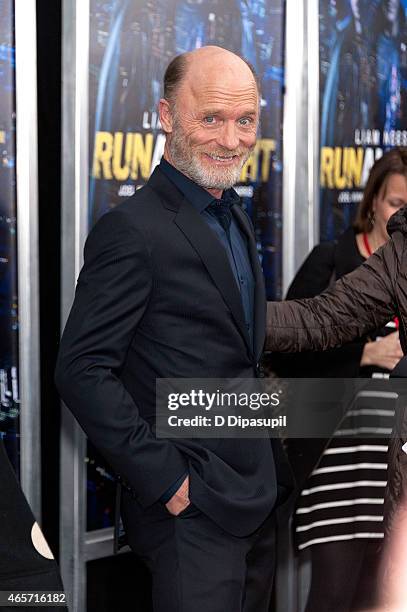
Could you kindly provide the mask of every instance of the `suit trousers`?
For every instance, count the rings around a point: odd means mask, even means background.
[[[192,503],[178,516],[171,515],[160,501],[141,513],[134,514],[135,503],[125,494],[122,505],[122,517],[129,544],[135,554],[142,559],[151,571],[153,590],[152,596],[154,612],[269,612],[270,608],[275,564],[275,519],[273,514],[250,536],[236,537],[223,530]]]

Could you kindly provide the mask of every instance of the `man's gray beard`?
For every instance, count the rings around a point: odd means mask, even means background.
[[[242,159],[240,164],[231,168],[221,168],[205,169],[194,154],[186,145],[186,140],[183,134],[182,128],[174,121],[173,131],[168,143],[168,147],[173,165],[180,171],[200,186],[206,189],[216,189],[223,190],[228,189],[239,182],[242,169],[244,164],[250,156],[252,150],[251,148]]]

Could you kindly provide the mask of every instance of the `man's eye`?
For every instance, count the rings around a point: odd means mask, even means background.
[[[204,122],[207,124],[214,124],[215,122],[215,117],[213,116],[208,116],[204,118]]]
[[[251,125],[252,121],[253,120],[249,117],[244,117],[240,119],[239,122],[240,125],[245,126]]]

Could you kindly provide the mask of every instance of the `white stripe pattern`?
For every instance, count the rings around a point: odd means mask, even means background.
[[[334,519],[326,519],[314,522],[307,525],[301,526],[296,527],[296,531],[299,532],[307,531],[316,527],[331,525],[344,524],[359,522],[365,522],[369,521],[376,522],[383,522],[383,516],[361,515],[356,516]]]
[[[374,427],[361,427],[353,429],[347,429],[337,430],[334,435],[335,437],[344,436],[349,436],[357,434],[363,434],[386,435],[390,435],[392,432],[392,428]]]
[[[331,502],[326,502],[315,504],[311,506],[307,507],[298,508],[296,514],[307,514],[314,511],[327,508],[332,508],[349,506],[358,505],[367,505],[371,504],[380,505],[384,503],[384,498],[355,498],[357,499],[346,500],[342,500]]]
[[[359,532],[357,533],[345,535],[325,537],[317,538],[310,540],[305,543],[298,546],[299,550],[301,550],[309,546],[314,544],[318,544],[327,542],[342,541],[365,538],[375,538],[384,539],[384,533],[364,532]]]
[[[394,419],[394,401],[397,397],[396,393],[362,390],[358,395],[356,401],[349,406],[326,448],[308,478],[298,500],[294,521],[296,546],[298,550],[327,542],[336,542],[359,539],[380,542],[383,538],[384,489],[387,483],[387,452]],[[383,398],[384,402],[373,402],[368,398]]]
[[[308,489],[304,489],[301,493],[301,496],[311,495],[312,494],[319,491],[324,491],[344,489],[367,486],[381,487],[385,487],[388,481],[359,480],[361,481],[357,481],[349,483],[338,483],[331,485],[323,485],[312,487]]]
[[[392,417],[396,414],[394,410],[379,409],[375,409],[363,408],[364,409],[351,410],[346,413],[345,418],[352,416],[362,416],[366,415],[366,416],[370,415],[375,416],[387,416]]]
[[[388,391],[370,390],[362,390],[357,393],[357,398],[366,397],[380,398],[391,399],[398,399],[398,396],[399,397],[397,392]]]
[[[375,463],[363,462],[365,463],[350,464],[320,468],[318,468],[312,472],[312,475],[345,471],[351,471],[359,469],[387,470],[387,463]]]
[[[388,448],[388,445],[357,445],[359,446],[339,447],[334,447],[326,449],[323,454],[326,455],[346,453],[350,453],[360,451],[370,451],[387,452]]]

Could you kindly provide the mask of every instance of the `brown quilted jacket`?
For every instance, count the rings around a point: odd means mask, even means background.
[[[400,328],[400,340],[403,352],[407,354],[407,205],[389,219],[387,229],[391,239],[377,251],[362,265],[336,282],[333,288],[314,298],[281,302],[269,302],[267,306],[267,328],[266,351],[293,352],[305,350],[314,350],[319,351],[339,346],[365,334],[370,330],[380,328],[395,316],[399,316]],[[398,412],[396,427],[389,445],[389,467],[385,506],[385,522],[387,531],[391,530],[397,506],[402,497],[407,498],[407,455],[400,449],[407,440],[407,407]],[[407,405],[407,379],[405,403]]]

